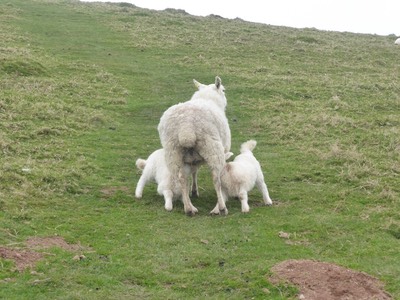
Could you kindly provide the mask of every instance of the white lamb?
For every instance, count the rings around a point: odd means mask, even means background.
[[[173,208],[173,201],[179,198],[182,194],[180,185],[177,179],[172,177],[165,163],[165,153],[164,149],[158,149],[151,154],[146,160],[139,158],[136,162],[137,168],[143,171],[136,188],[135,195],[136,198],[142,198],[143,190],[145,186],[148,182],[154,181],[158,184],[157,191],[159,195],[164,196],[165,204],[165,209],[170,212]],[[198,197],[197,173],[199,165],[194,165],[191,170],[192,174],[192,197]],[[226,154],[226,161],[233,153],[230,152]]]
[[[143,171],[136,188],[135,194],[136,198],[142,198],[142,195],[144,187],[148,182],[155,181],[158,185],[157,190],[158,194],[164,196],[165,202],[165,208],[167,211],[171,211],[173,207],[173,200],[177,199],[182,194],[179,182],[178,182],[176,177],[172,177],[165,163],[165,153],[164,149],[158,149],[149,156],[147,160],[141,159],[139,158],[136,162],[137,168]],[[192,185],[192,196],[198,196],[197,175],[198,166],[194,165],[191,170],[193,180]]]
[[[267,205],[272,205],[272,201],[269,195],[268,189],[264,181],[264,177],[259,163],[252,153],[252,151],[255,147],[257,143],[253,140],[249,140],[241,145],[240,154],[231,162],[225,164],[221,176],[222,190],[226,201],[228,196],[235,197],[239,197],[241,204],[241,209],[243,213],[249,212],[248,197],[248,192],[253,189],[255,184],[262,193],[264,202]],[[213,211],[218,212],[218,206],[216,206]]]
[[[396,45],[400,45],[400,38],[397,38],[395,42]]]
[[[220,175],[225,163],[225,153],[230,152],[231,141],[231,137],[229,125],[225,113],[227,102],[220,77],[216,77],[215,84],[205,85],[193,80],[198,90],[189,101],[175,105],[166,110],[162,116],[158,127],[161,143],[165,151],[165,158],[167,166],[173,176],[177,176],[182,190],[182,199],[184,206],[184,210],[187,215],[194,215],[198,210],[191,202],[189,195],[189,189],[188,178],[191,172],[191,166],[200,164],[205,162],[211,169],[214,187],[216,191],[218,199],[218,214],[228,214],[221,189],[221,184]],[[217,213],[215,209],[211,212]]]

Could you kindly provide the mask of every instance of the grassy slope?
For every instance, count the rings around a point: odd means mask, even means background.
[[[285,286],[274,287],[267,282],[270,267],[280,261],[292,258],[310,258],[333,262],[370,273],[384,281],[387,288],[396,298],[400,297],[399,239],[400,233],[399,202],[400,143],[399,138],[400,92],[398,58],[400,54],[391,37],[289,29],[215,18],[199,18],[172,11],[159,13],[125,6],[58,1],[1,1],[0,97],[0,181],[0,245],[21,245],[30,236],[61,235],[69,241],[92,247],[84,261],[73,261],[71,253],[55,249],[37,267],[38,274],[16,274],[10,261],[2,260],[0,279],[10,278],[14,280],[1,283],[0,296],[9,299],[56,298],[60,299],[137,298],[232,298],[266,297],[280,299],[295,295],[295,290]],[[203,170],[200,178],[201,196],[194,204],[201,210],[199,216],[187,219],[179,202],[172,213],[166,213],[153,185],[146,188],[144,200],[136,201],[132,195],[138,176],[133,164],[137,157],[145,157],[159,146],[156,126],[163,111],[172,104],[188,99],[193,92],[192,78],[208,84],[217,74],[221,76],[227,91],[229,117],[232,133],[233,152],[237,153],[240,143],[249,138],[257,139],[256,155],[262,163],[271,195],[278,205],[271,208],[256,206],[261,201],[259,192],[253,191],[250,196],[251,214],[240,214],[240,204],[233,200],[228,203],[230,214],[223,218],[213,218],[206,215],[216,202],[207,171]],[[102,191],[113,187],[129,187],[108,197]],[[280,230],[291,233],[291,245],[278,237]],[[35,285],[35,279],[46,279]]]

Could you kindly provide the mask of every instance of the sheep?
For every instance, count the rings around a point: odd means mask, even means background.
[[[400,45],[400,38],[397,38],[395,42],[396,45]]]
[[[136,164],[137,168],[143,171],[136,188],[135,193],[135,198],[142,198],[143,189],[146,184],[151,181],[155,181],[158,185],[157,190],[158,194],[164,196],[165,204],[165,209],[170,212],[173,208],[173,200],[181,196],[181,189],[179,184],[176,179],[172,177],[165,163],[165,153],[164,149],[158,149],[149,156],[147,160],[141,159],[142,158],[137,159]],[[192,196],[199,196],[198,192],[197,177],[198,166],[193,165],[191,169],[192,177]]]
[[[170,212],[173,208],[173,201],[182,195],[179,183],[176,178],[172,177],[167,167],[165,160],[165,153],[164,149],[158,149],[151,154],[146,160],[140,158],[135,162],[138,169],[142,170],[142,174],[137,185],[135,192],[135,197],[139,199],[142,197],[144,187],[149,181],[154,181],[158,184],[157,191],[159,195],[164,196],[165,204],[165,209]],[[192,176],[192,197],[199,197],[197,180],[197,176],[199,165],[193,165],[191,170]],[[225,159],[227,160],[234,154],[230,152],[225,155]]]
[[[168,168],[173,175],[178,177],[182,192],[182,198],[185,213],[190,216],[195,215],[198,211],[191,202],[189,195],[188,177],[191,171],[191,166],[206,163],[211,170],[214,188],[216,190],[218,202],[218,214],[226,215],[228,211],[225,204],[221,189],[221,185],[220,174],[225,163],[225,153],[230,152],[231,142],[231,135],[229,125],[225,113],[227,101],[221,79],[217,76],[215,80],[215,84],[205,85],[193,80],[194,84],[198,89],[189,101],[174,105],[165,111],[160,120],[158,128],[161,143],[165,151],[165,160]],[[215,208],[212,212],[216,214]]]
[[[257,143],[255,140],[249,140],[241,145],[240,154],[231,162],[225,164],[221,174],[221,178],[222,190],[225,200],[228,200],[228,196],[239,197],[241,204],[241,209],[243,213],[248,213],[250,209],[248,203],[248,192],[253,189],[255,184],[262,193],[264,202],[267,205],[272,205],[272,201],[269,195],[268,189],[264,181],[264,177],[259,163],[252,152]],[[219,208],[217,205],[213,211],[218,212]]]

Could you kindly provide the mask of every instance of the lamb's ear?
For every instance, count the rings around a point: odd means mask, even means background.
[[[235,155],[231,152],[227,152],[226,154],[225,152],[225,160],[228,160],[231,156]]]
[[[193,78],[194,85],[197,86],[195,87],[199,89],[204,85],[200,83],[194,79]]]
[[[215,85],[217,88],[218,89],[219,89],[222,83],[221,78],[217,76],[216,75],[215,81]]]

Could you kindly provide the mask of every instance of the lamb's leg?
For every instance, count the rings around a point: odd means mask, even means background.
[[[142,198],[142,195],[144,187],[146,183],[146,178],[145,174],[142,174],[142,176],[140,178],[135,191],[135,197],[139,199]]]
[[[173,208],[173,192],[171,189],[172,185],[173,187],[173,182],[172,177],[169,173],[168,177],[163,178],[161,182],[158,185],[158,186],[157,190],[159,194],[164,196],[165,204],[165,208],[167,211],[171,211]]]
[[[257,180],[256,184],[259,190],[262,192],[263,198],[265,205],[269,205],[268,206],[272,205],[272,201],[269,195],[268,189],[267,186],[264,181],[264,178],[261,178]]]
[[[199,211],[193,206],[189,197],[189,190],[188,179],[190,172],[190,168],[187,166],[183,166],[179,172],[179,180],[182,191],[182,200],[184,205],[184,209],[185,213],[189,216],[193,216]]]
[[[168,211],[172,211],[173,207],[173,194],[171,190],[164,190],[163,193],[165,201],[165,209]]]
[[[241,189],[239,194],[239,198],[241,202],[241,209],[243,213],[248,213],[250,209],[248,203],[248,195],[246,191],[246,190]]]
[[[194,167],[193,165],[192,170],[192,187],[191,191],[192,197],[199,197],[199,193],[198,189],[197,178],[198,167]]]

